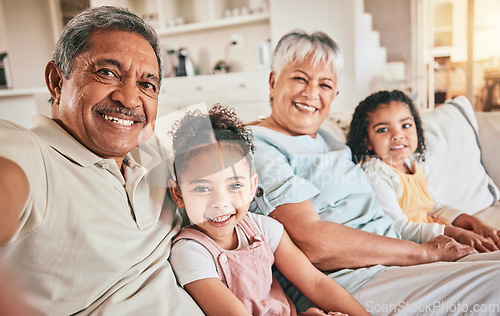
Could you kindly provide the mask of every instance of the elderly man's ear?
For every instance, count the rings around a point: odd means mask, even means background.
[[[55,65],[54,61],[50,61],[47,65],[45,69],[45,79],[47,87],[51,95],[51,97],[54,101],[54,103],[59,103],[63,81],[64,77],[62,71]]]

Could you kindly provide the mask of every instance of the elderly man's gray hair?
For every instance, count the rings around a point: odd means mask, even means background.
[[[85,10],[74,17],[65,27],[57,43],[52,57],[56,65],[63,73],[65,78],[69,78],[72,70],[73,62],[77,55],[86,50],[89,45],[89,39],[93,31],[100,30],[117,30],[135,33],[139,35],[149,42],[155,53],[158,61],[160,82],[162,77],[162,64],[161,51],[157,35],[153,28],[146,24],[140,17],[126,9],[108,6],[103,6]]]

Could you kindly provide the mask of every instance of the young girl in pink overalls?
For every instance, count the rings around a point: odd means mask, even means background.
[[[273,264],[319,308],[311,308],[301,315],[342,315],[337,313],[323,311],[338,310],[351,315],[368,315],[365,309],[344,289],[313,266],[308,259],[293,243],[284,230],[282,225],[270,217],[247,213],[257,186],[257,174],[252,171],[253,162],[251,154],[253,147],[251,134],[236,117],[234,112],[220,106],[214,106],[206,116],[198,112],[189,113],[175,125],[173,130],[174,168],[177,181],[169,180],[170,192],[177,206],[184,209],[192,224],[182,230],[173,243],[170,260],[179,282],[188,292],[207,315],[297,315],[295,308],[272,275]]]

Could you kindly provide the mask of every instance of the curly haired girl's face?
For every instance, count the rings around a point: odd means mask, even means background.
[[[185,207],[189,219],[215,241],[224,249],[233,249],[237,247],[237,240],[235,226],[246,214],[256,189],[257,181],[257,174],[250,175],[248,160],[239,154],[227,149],[214,149],[203,151],[191,158],[185,169],[179,177],[182,196],[181,207]]]
[[[407,104],[397,101],[391,101],[390,103],[382,105],[373,112],[368,115],[368,131],[367,148],[375,153],[382,161],[405,173],[410,172],[404,164],[404,160],[414,153],[417,149],[418,141],[416,126],[413,117]]]

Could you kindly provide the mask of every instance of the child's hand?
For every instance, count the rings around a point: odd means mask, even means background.
[[[305,311],[298,314],[300,316],[348,316],[348,314],[346,314],[339,312],[328,312],[328,314],[326,313],[322,310],[318,308],[312,307]]]
[[[445,229],[445,234],[453,238],[459,242],[463,244],[468,245],[474,247],[477,251],[482,252],[486,252],[499,250],[497,246],[486,238],[472,231],[461,228],[462,227],[447,226]]]
[[[481,236],[490,238],[496,246],[498,248],[500,248],[500,232],[494,228],[488,225],[480,219],[474,216],[466,214],[462,214],[457,217],[453,223],[453,225],[464,228],[465,229],[470,230]]]

